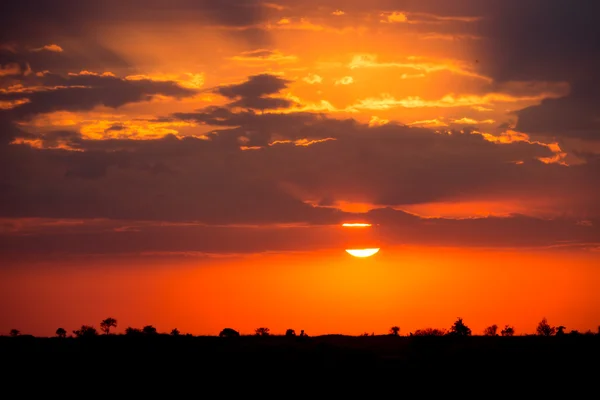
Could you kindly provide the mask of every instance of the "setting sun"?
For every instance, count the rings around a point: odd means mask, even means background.
[[[362,258],[364,258],[369,257],[379,252],[380,248],[369,248],[367,249],[346,249],[346,252],[355,257]]]
[[[366,223],[345,223],[341,226],[348,227],[370,227],[373,225]]]

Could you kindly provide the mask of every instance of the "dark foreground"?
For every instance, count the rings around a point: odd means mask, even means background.
[[[129,337],[122,334],[89,338],[68,338],[0,337],[0,357],[5,369],[4,379],[17,379],[26,377],[30,380],[61,376],[102,385],[118,379],[132,381],[144,377],[146,384],[177,378],[184,384],[205,382],[212,383],[208,376],[247,377],[260,373],[263,377],[288,374],[288,378],[298,377],[295,382],[307,382],[324,377],[347,376],[349,384],[358,384],[350,376],[369,377],[373,371],[384,377],[388,371],[398,378],[403,376],[404,384],[410,383],[410,377],[425,378],[460,375],[464,377],[487,376],[490,385],[501,385],[498,390],[507,388],[511,382],[520,381],[532,382],[537,379],[544,385],[570,384],[570,379],[579,379],[571,391],[585,387],[586,383],[597,382],[600,370],[600,335],[589,335],[554,337],[523,336],[515,337],[395,337],[391,336],[353,337],[333,335],[307,338],[274,336],[266,337],[245,336],[232,338],[171,336]],[[473,385],[482,381],[472,380]]]

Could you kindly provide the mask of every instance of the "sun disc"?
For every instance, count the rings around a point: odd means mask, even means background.
[[[368,257],[369,257],[379,252],[380,248],[369,248],[365,249],[346,249],[345,251],[351,255],[355,257],[363,258]]]

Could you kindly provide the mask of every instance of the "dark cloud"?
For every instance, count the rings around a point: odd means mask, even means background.
[[[480,33],[486,38],[481,43],[481,55],[479,64],[484,71],[498,81],[523,80],[569,81],[572,88],[570,94],[560,99],[551,99],[517,112],[519,118],[517,129],[524,132],[560,138],[577,138],[589,140],[600,140],[600,123],[597,117],[600,100],[600,79],[597,72],[600,68],[600,26],[598,18],[600,7],[595,1],[574,2],[567,0],[525,0],[515,1],[492,2],[487,6],[485,23],[480,25]]]
[[[48,2],[29,0],[5,1],[0,3],[0,25],[2,41],[23,43],[36,47],[46,45],[45,41],[66,38],[79,38],[87,42],[95,42],[95,30],[121,23],[150,23],[156,25],[167,23],[197,22],[206,26],[215,26],[227,28],[237,28],[252,27],[265,21],[273,10],[263,6],[263,2],[259,0],[153,0],[149,1],[141,0],[122,1],[118,0],[107,0],[100,2],[92,2],[72,0],[59,0]],[[267,37],[250,33],[249,38],[259,39]],[[232,30],[233,35],[238,31]]]
[[[16,100],[25,99],[29,101],[6,111],[9,116],[15,119],[27,119],[37,114],[63,110],[70,111],[76,111],[89,110],[101,105],[114,108],[130,103],[151,100],[154,95],[162,95],[180,98],[195,95],[196,91],[182,87],[173,81],[127,80],[113,76],[88,74],[70,75],[66,77],[55,74],[46,74],[41,77],[35,77],[43,87],[38,89],[0,93],[0,100]]]
[[[63,74],[85,70],[104,71],[119,70],[132,67],[124,58],[91,39],[88,39],[83,47],[67,47],[64,52],[41,51],[31,51],[34,47],[21,44],[15,44],[8,46],[0,47],[0,66],[17,65],[21,73],[15,75],[0,77],[0,84],[23,83],[31,73],[49,71],[54,73]],[[53,44],[42,37],[37,40],[37,45],[41,46]]]
[[[597,248],[600,244],[600,220],[580,222],[561,218],[550,220],[522,216],[478,218],[457,220],[440,218],[434,219],[425,219],[391,209],[376,209],[361,217],[364,220],[382,224],[359,232],[338,226],[287,227],[265,226],[261,227],[241,226],[207,226],[195,224],[172,224],[130,221],[100,220],[50,220],[44,219],[4,220],[0,227],[0,254],[4,259],[23,258],[23,253],[32,259],[70,256],[136,254],[238,254],[264,252],[299,251],[310,251],[328,249],[340,250],[366,244],[382,246],[383,252],[393,246],[408,245],[459,246],[483,247],[572,249],[577,248]],[[345,218],[352,218],[351,214],[344,214]]]
[[[295,103],[287,99],[267,97],[267,96],[275,94],[286,88],[290,81],[286,79],[273,75],[267,74],[249,76],[248,80],[242,83],[222,86],[215,89],[215,92],[230,99],[236,100],[229,104],[230,107],[239,107],[258,110],[287,108]]]
[[[87,140],[62,132],[51,133],[45,143],[62,142],[80,151],[42,150],[23,145],[9,145],[0,161],[0,184],[4,190],[0,202],[0,217],[101,218],[128,220],[197,221],[209,224],[239,224],[294,223],[323,224],[338,223],[349,216],[331,207],[314,207],[304,202],[308,200],[325,205],[337,201],[366,202],[394,206],[442,201],[512,200],[516,196],[557,202],[559,209],[590,216],[598,215],[599,193],[592,183],[597,175],[597,163],[571,167],[543,164],[535,159],[553,155],[547,147],[531,143],[493,144],[476,134],[439,134],[429,130],[393,125],[371,128],[351,120],[342,121],[311,114],[265,114],[243,113],[230,121],[237,127],[220,129],[206,139],[166,137],[158,140]],[[272,139],[331,138],[336,139],[307,146],[297,146],[292,143],[267,145],[258,150],[241,151],[239,137],[249,137],[263,130],[264,143]],[[575,211],[564,207],[563,202],[570,205]]]

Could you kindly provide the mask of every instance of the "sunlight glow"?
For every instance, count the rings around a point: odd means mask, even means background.
[[[351,255],[355,257],[363,258],[368,257],[369,257],[379,252],[380,248],[369,248],[365,249],[346,249],[345,251]]]
[[[345,223],[341,226],[348,227],[369,227],[373,225],[366,223],[365,223]]]

